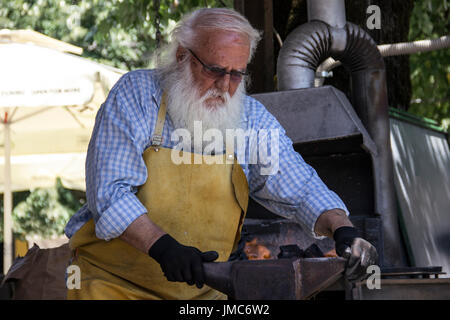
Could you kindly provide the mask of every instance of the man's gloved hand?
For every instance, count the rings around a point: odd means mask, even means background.
[[[333,235],[335,242],[336,252],[338,255],[347,259],[347,264],[345,273],[348,280],[351,281],[360,281],[369,276],[366,272],[367,267],[378,263],[378,255],[374,246],[367,241],[359,237],[358,231],[353,227],[344,226],[336,229]]]
[[[215,251],[201,252],[198,248],[182,245],[169,235],[165,234],[158,239],[151,247],[148,252],[149,256],[155,259],[160,265],[164,274],[169,281],[177,282],[186,282],[190,285],[196,284],[197,288],[202,288],[204,284],[203,262],[212,262],[218,258],[218,253]]]

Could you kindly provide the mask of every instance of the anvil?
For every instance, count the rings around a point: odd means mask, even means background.
[[[315,294],[331,285],[335,282],[342,276],[345,269],[346,259],[338,257],[334,258],[300,258],[269,260],[243,260],[237,261],[204,263],[205,283],[209,286],[237,300],[302,300],[310,298]]]

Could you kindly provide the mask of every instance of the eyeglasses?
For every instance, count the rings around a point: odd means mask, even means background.
[[[245,71],[240,71],[236,70],[226,71],[226,69],[213,66],[206,65],[204,62],[202,62],[192,50],[188,49],[189,51],[203,67],[205,74],[212,78],[217,79],[221,78],[227,74],[231,75],[230,76],[230,81],[235,82],[239,82],[243,79],[241,78],[248,75],[249,74]]]

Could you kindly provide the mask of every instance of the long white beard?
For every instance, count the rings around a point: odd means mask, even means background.
[[[232,97],[227,92],[223,93],[213,89],[210,90],[201,97],[199,96],[198,89],[193,86],[194,83],[189,63],[185,63],[177,71],[169,73],[165,73],[163,81],[167,97],[167,111],[171,119],[175,129],[187,129],[194,138],[194,122],[201,122],[203,133],[209,129],[216,129],[220,131],[225,142],[226,132],[227,129],[238,129],[241,115],[242,103],[242,99],[245,92],[245,85],[243,80]],[[225,102],[212,105],[206,105],[205,101],[209,98],[221,95]],[[203,148],[210,142],[202,140],[201,145],[194,145],[194,139],[191,138],[189,147],[203,150]],[[189,145],[185,144],[186,148]]]

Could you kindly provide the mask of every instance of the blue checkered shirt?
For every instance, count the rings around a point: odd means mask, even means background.
[[[87,202],[70,220],[66,226],[65,233],[69,238],[90,219],[94,218],[96,236],[101,239],[109,240],[120,236],[131,223],[141,215],[148,212],[136,196],[137,189],[147,181],[147,170],[142,155],[145,149],[151,145],[151,139],[156,122],[162,94],[160,84],[153,70],[137,70],[125,74],[111,90],[105,103],[99,109],[88,149],[86,163],[86,190]],[[272,129],[279,130],[279,162],[278,173],[271,175],[262,175],[259,164],[240,163],[248,180],[250,195],[254,200],[272,212],[298,223],[314,237],[319,238],[314,232],[314,225],[319,215],[325,211],[336,208],[348,211],[341,199],[324,184],[314,169],[305,162],[299,153],[293,149],[292,142],[274,116],[270,114],[262,104],[249,96],[243,98],[243,108],[240,126],[251,130]],[[162,143],[163,147],[172,148],[176,145],[170,138],[174,128],[169,116],[166,114]]]

